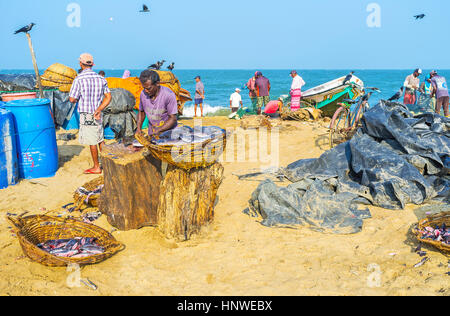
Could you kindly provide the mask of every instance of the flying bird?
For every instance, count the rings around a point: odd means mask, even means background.
[[[171,65],[170,65],[166,68],[169,69],[171,71],[173,71],[175,63],[173,62],[172,61]]]
[[[149,7],[148,9],[147,5],[143,4],[143,7],[141,11],[139,12],[143,12],[146,13],[150,12]]]
[[[423,14],[419,14],[421,15],[415,15],[414,17],[416,20],[421,19],[422,19],[427,15]]]
[[[23,27],[15,32],[14,34],[22,33],[26,33],[30,32],[33,27],[34,26],[37,24],[31,23],[30,24],[24,27]]]
[[[346,76],[343,82],[344,85],[352,79],[354,72],[353,70],[351,73]]]
[[[388,99],[388,101],[394,102],[392,101],[397,101],[402,97],[403,93],[404,87],[401,87],[400,89],[395,95]]]

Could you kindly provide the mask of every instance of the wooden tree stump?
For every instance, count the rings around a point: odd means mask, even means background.
[[[99,208],[101,212],[108,216],[108,223],[121,230],[139,229],[144,226],[158,226],[159,230],[168,238],[187,239],[204,225],[212,221],[214,214],[214,208],[218,189],[223,179],[223,166],[218,163],[206,168],[191,169],[189,171],[165,164],[155,158],[146,150],[135,152],[120,145],[105,146],[101,155],[104,174],[105,184],[100,199]]]
[[[147,151],[134,152],[121,145],[115,144],[116,145],[104,146],[101,155],[105,184],[100,198],[99,209],[102,213],[106,215],[110,224],[120,230],[129,230],[136,229],[157,224],[157,214],[160,191],[160,185],[162,180],[161,161],[157,160]]]
[[[205,168],[192,169],[188,171],[171,166],[168,169],[167,174],[162,183],[159,201],[158,216],[158,226],[161,232],[168,238],[183,239],[189,239],[192,233],[196,233],[204,225],[212,221],[214,216],[214,208],[216,200],[217,192],[222,181],[224,168],[221,164],[217,163],[209,167]]]

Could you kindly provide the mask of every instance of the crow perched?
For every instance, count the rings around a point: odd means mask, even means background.
[[[402,97],[403,93],[404,87],[401,87],[400,89],[395,95],[388,99],[388,101],[394,102],[392,101],[397,101]]]
[[[37,25],[34,23],[30,23],[30,24],[16,31],[14,34],[23,33],[21,32],[25,33],[28,33],[33,27],[33,26]]]
[[[163,65],[165,62],[165,60],[161,60],[163,61],[158,61],[154,64],[151,65],[147,68],[151,69],[160,70]]]
[[[175,63],[173,62],[172,61],[171,65],[170,65],[166,68],[169,69],[171,71],[173,71]]]
[[[344,85],[352,79],[354,72],[353,70],[351,73],[346,76],[343,82]]]
[[[143,12],[146,13],[150,12],[149,7],[148,9],[147,5],[143,4],[143,7],[141,11],[139,12]]]
[[[423,14],[418,15],[414,16],[414,17],[416,20],[421,19],[422,19],[427,15]]]

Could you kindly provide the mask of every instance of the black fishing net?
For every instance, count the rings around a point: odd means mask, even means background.
[[[119,139],[133,137],[137,128],[136,115],[133,110],[136,102],[135,97],[128,91],[124,89],[119,88],[115,89],[111,89],[111,94],[112,98],[111,102],[103,112],[103,126],[105,127],[109,126],[114,131],[116,139]]]
[[[370,217],[369,210],[360,207],[366,204],[397,210],[402,209],[409,203],[420,205],[432,200],[449,201],[450,195],[450,119],[431,113],[412,116],[407,108],[402,104],[383,101],[367,112],[362,120],[362,126],[351,140],[326,152],[318,159],[300,160],[281,170],[281,174],[294,183],[286,188],[280,188],[270,181],[262,182],[252,196],[250,203],[250,211],[263,217],[262,225],[277,226],[307,225],[323,231],[338,233],[354,233],[362,230],[362,219]]]

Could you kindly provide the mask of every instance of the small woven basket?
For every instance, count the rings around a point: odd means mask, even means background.
[[[7,219],[13,224],[13,228],[18,238],[24,254],[32,260],[47,266],[58,267],[66,266],[70,264],[77,264],[82,265],[95,264],[109,258],[118,252],[124,250],[125,246],[119,242],[109,233],[100,227],[73,219],[66,219],[41,215],[36,215],[19,218],[15,218],[8,216]],[[39,248],[37,245],[50,240],[71,239],[77,237],[89,237],[96,238],[99,245],[106,249],[104,253],[82,258],[64,258],[53,255]]]
[[[450,245],[445,244],[439,241],[435,241],[430,239],[422,239],[420,231],[424,230],[427,227],[434,227],[437,225],[441,227],[445,222],[447,227],[450,226],[450,212],[443,212],[438,214],[430,216],[420,221],[417,225],[413,230],[413,231],[417,238],[419,242],[431,245],[444,252],[450,253]]]
[[[98,207],[98,200],[100,196],[100,193],[89,196],[82,194],[77,190],[76,190],[73,197],[74,199],[75,208],[74,211],[80,210],[83,205],[89,205],[93,207]],[[82,186],[84,188],[89,191],[93,191],[96,190],[99,186],[104,184],[104,180],[103,176],[101,176],[89,182]]]
[[[226,137],[224,133],[219,137],[205,141],[201,143],[194,143],[183,145],[158,145],[152,144],[148,136],[142,134],[136,135],[136,139],[151,152],[154,157],[171,165],[187,170],[195,168],[204,168],[213,165],[219,158],[225,149],[226,145]]]

